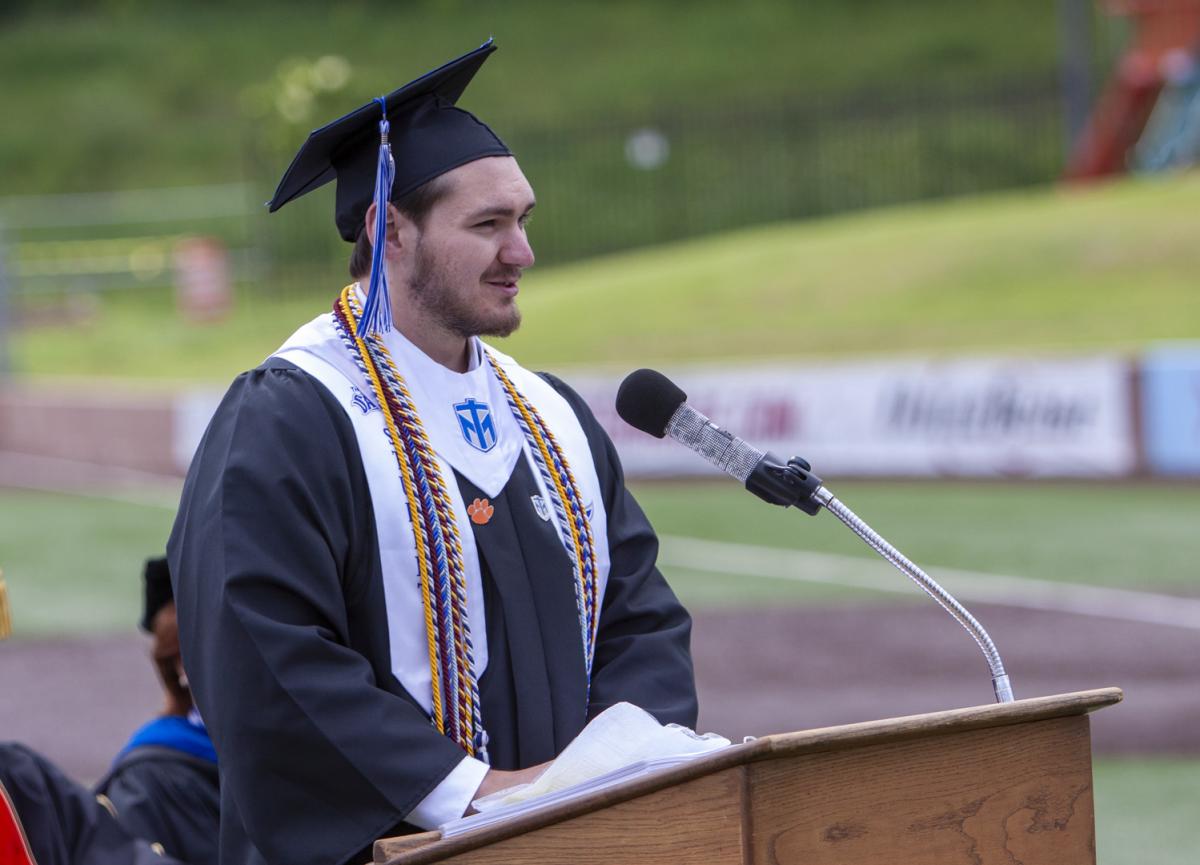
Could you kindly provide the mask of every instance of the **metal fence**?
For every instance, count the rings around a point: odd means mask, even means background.
[[[198,236],[215,238],[230,254],[237,276],[245,281],[260,274],[254,187],[243,182],[210,186],[122,191],[65,195],[21,196],[0,199],[0,222],[8,227],[8,253],[13,301],[23,305],[72,297],[138,289],[156,289],[172,284],[174,255],[178,242]]]
[[[1055,77],[1043,77],[898,95],[890,91],[787,105],[730,108],[707,114],[664,112],[616,122],[598,121],[584,126],[506,131],[502,123],[493,124],[518,157],[540,200],[530,231],[540,264],[555,263],[773,221],[810,218],[863,208],[1054,182],[1063,165],[1064,137],[1060,89]],[[268,232],[277,254],[310,268],[333,255],[340,275],[346,251],[332,232],[332,195],[299,201],[273,216]]]
[[[610,126],[517,138],[514,145],[542,199],[536,232],[544,260],[555,261],[710,233],[763,222],[816,217],[856,209],[1049,182],[1057,176],[1062,160],[1061,123],[1054,81],[1036,81],[967,92],[864,96],[858,99],[751,110],[732,110],[716,116],[670,115],[649,118],[640,127]]]
[[[709,113],[662,111],[625,120],[508,131],[501,120],[494,124],[518,156],[540,199],[530,233],[541,264],[554,263],[774,221],[810,218],[864,208],[1053,182],[1062,168],[1064,147],[1061,96],[1057,79],[1045,76],[902,93],[891,90],[784,105],[729,107]],[[8,222],[10,293],[16,315],[46,299],[170,285],[170,251],[180,238],[197,234],[217,238],[230,250],[231,273],[242,289],[271,294],[323,290],[344,280],[348,248],[334,233],[332,188],[321,190],[268,217],[262,205],[291,153],[250,159],[257,181],[201,188],[0,199],[0,221]]]

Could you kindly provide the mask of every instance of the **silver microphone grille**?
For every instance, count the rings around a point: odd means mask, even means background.
[[[765,453],[761,451],[712,423],[707,417],[683,402],[667,423],[665,430],[667,435],[698,453],[713,465],[744,483]]]

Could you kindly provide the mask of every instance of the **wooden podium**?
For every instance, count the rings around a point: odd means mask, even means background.
[[[764,737],[628,783],[445,840],[436,832],[377,841],[374,861],[394,865],[425,863],[571,863],[575,865],[677,865],[685,863],[744,865],[994,865],[1093,865],[1095,854],[1089,712],[1122,700],[1119,688],[1105,689]]]

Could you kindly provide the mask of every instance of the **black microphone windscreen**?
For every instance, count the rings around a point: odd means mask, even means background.
[[[677,409],[687,398],[683,390],[661,373],[648,369],[639,369],[626,377],[620,385],[616,399],[616,408],[620,417],[632,426],[658,438],[664,438],[667,425]]]

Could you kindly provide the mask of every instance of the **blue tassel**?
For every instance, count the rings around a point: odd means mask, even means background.
[[[363,336],[389,332],[392,328],[392,321],[388,283],[383,265],[383,254],[386,243],[387,212],[395,173],[395,168],[388,137],[390,128],[384,97],[374,100],[380,104],[383,115],[380,125],[381,140],[377,170],[374,200],[376,207],[375,230],[375,242],[373,246],[371,275],[369,287],[359,320],[358,332]]]

